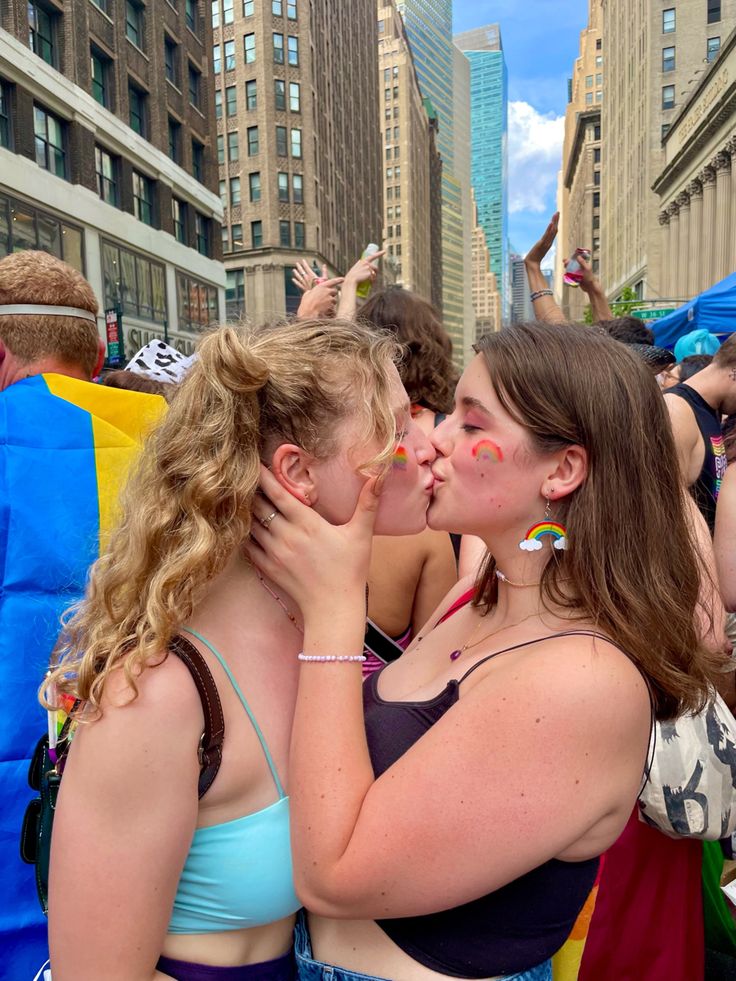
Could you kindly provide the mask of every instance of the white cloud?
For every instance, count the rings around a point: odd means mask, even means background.
[[[553,113],[541,114],[529,103],[522,101],[511,101],[509,105],[509,144],[508,148],[509,164],[509,210],[511,214],[522,212],[545,213],[550,209],[548,203],[550,195],[554,196],[561,159],[564,134],[564,117]]]
[[[524,540],[519,543],[519,548],[524,551],[529,551],[529,552],[541,550],[543,548],[543,544],[540,540]]]

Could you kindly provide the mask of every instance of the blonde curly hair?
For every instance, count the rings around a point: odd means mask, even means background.
[[[146,667],[162,662],[171,640],[251,529],[253,500],[258,487],[261,460],[281,442],[294,442],[321,460],[329,457],[337,448],[339,423],[358,415],[361,431],[383,448],[365,467],[387,462],[395,441],[395,425],[390,396],[390,368],[399,353],[391,337],[352,323],[333,320],[284,323],[258,328],[224,326],[205,336],[198,346],[198,358],[160,425],[150,435],[122,497],[122,517],[103,555],[94,564],[85,598],[66,614],[50,677],[56,691],[81,699],[85,719],[99,715],[103,690],[110,673],[121,666],[135,698],[137,692],[135,680]]]

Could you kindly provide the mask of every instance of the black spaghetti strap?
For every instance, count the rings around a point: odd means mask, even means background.
[[[552,639],[571,636],[589,636],[606,641],[619,649],[625,654],[626,652],[606,636],[594,631],[565,631],[522,643],[493,653],[482,659],[472,666],[466,672],[457,682],[458,685],[462,684],[466,678],[478,668],[488,661],[500,655],[516,650],[520,649]]]

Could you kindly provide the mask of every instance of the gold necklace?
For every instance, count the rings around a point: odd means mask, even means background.
[[[539,587],[542,582],[530,583],[519,583],[511,581],[504,573],[497,569],[495,571],[496,578],[500,581],[510,586],[517,588],[522,588]]]
[[[497,629],[490,632],[482,637],[474,643],[471,643],[478,630],[483,624],[483,618],[473,631],[464,645],[460,648],[452,651],[449,656],[451,661],[453,662],[459,659],[465,651],[502,632],[505,630],[510,629],[521,624],[526,620],[530,619],[535,614],[530,614],[516,622]]]
[[[259,581],[263,587],[272,597],[282,609],[289,620],[297,631],[303,635],[303,629],[300,627],[295,615],[291,612],[280,597],[265,581],[258,570],[255,570]]]

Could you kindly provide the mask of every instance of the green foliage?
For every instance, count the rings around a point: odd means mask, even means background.
[[[621,293],[618,300],[610,305],[614,318],[629,316],[632,310],[640,304],[633,287],[625,287]]]

